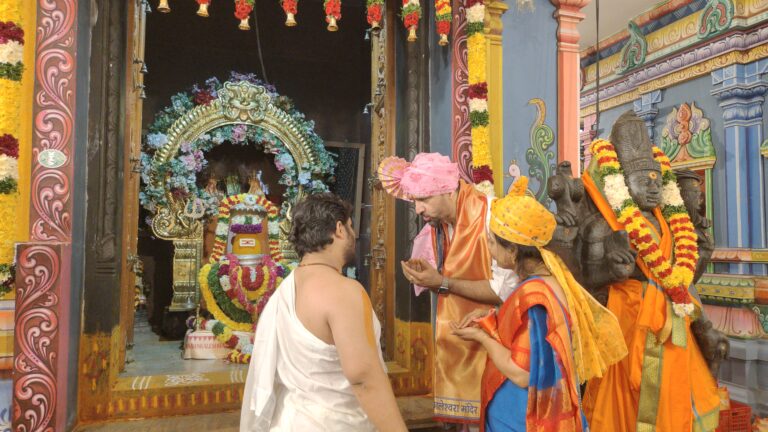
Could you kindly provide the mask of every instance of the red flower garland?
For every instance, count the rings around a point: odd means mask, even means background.
[[[379,25],[382,19],[382,10],[383,2],[373,1],[369,0],[367,6],[367,21],[374,29],[379,28]]]
[[[336,24],[341,18],[341,0],[324,0],[324,8],[326,17],[326,21],[329,25],[328,26],[328,31],[333,31],[337,30]]]
[[[14,41],[20,44],[24,45],[24,33],[23,29],[19,27],[16,23],[8,21],[10,22],[0,22],[0,44],[4,44],[10,41]]]
[[[9,134],[5,134],[0,137],[0,153],[12,158],[18,159],[19,153],[19,143],[16,138]]]

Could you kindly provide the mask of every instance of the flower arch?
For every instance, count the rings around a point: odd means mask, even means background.
[[[141,158],[142,176],[141,204],[153,214],[150,226],[158,237],[168,239],[200,237],[203,217],[217,214],[218,199],[197,185],[197,175],[206,165],[205,152],[224,142],[258,147],[266,153],[274,155],[276,168],[282,173],[279,182],[286,187],[280,212],[281,219],[286,217],[291,205],[303,195],[328,191],[327,182],[333,174],[336,165],[331,153],[326,150],[322,140],[314,131],[314,123],[297,110],[289,98],[279,95],[273,87],[265,84],[252,75],[232,73],[228,81],[222,83],[216,78],[208,79],[203,86],[196,85],[188,92],[178,93],[171,98],[171,105],[159,112],[150,126],[143,142]],[[191,214],[186,210],[193,203],[206,209],[203,213]]]

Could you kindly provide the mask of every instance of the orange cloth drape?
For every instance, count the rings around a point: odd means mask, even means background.
[[[486,353],[479,344],[462,340],[451,334],[450,322],[460,320],[471,311],[489,306],[472,301],[460,296],[448,294],[438,296],[435,339],[436,353],[434,386],[435,400],[435,418],[450,422],[478,423],[480,415],[480,383],[486,360]],[[444,241],[445,258],[443,262],[443,276],[465,280],[490,280],[492,276],[491,269],[491,259],[486,239],[486,213],[488,204],[485,195],[475,189],[472,185],[461,182],[457,205],[457,217],[453,237]]]
[[[674,344],[671,335],[673,318],[667,297],[640,258],[636,262],[650,282],[630,280],[610,285],[608,307],[619,320],[629,352],[628,356],[610,368],[602,379],[594,379],[588,383],[583,402],[583,406],[591,431],[597,432],[632,431],[681,432],[714,430],[718,424],[719,400],[716,386],[690,328],[690,323],[686,317],[682,329],[685,339],[685,347]],[[583,178],[586,190],[614,231],[623,229],[606,200],[589,175],[585,174]],[[653,235],[659,242],[665,259],[672,259],[672,236],[660,210],[656,209],[653,213],[661,228],[661,233],[652,228]]]

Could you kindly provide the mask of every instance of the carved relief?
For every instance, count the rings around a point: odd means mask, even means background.
[[[75,21],[77,6],[77,0],[39,0],[37,16],[37,47],[35,64],[36,78],[33,114],[34,119],[32,153],[30,232],[31,240],[48,241],[69,241],[71,237],[71,214],[72,208],[70,186],[73,171],[72,162],[72,153],[74,134],[75,90],[75,44],[76,40]],[[63,153],[65,161],[59,168],[46,168],[38,159],[38,155],[46,150],[57,150]]]
[[[471,125],[469,115],[469,109],[467,101],[468,93],[467,35],[466,30],[467,23],[464,2],[454,0],[451,8],[454,12],[453,25],[454,40],[452,54],[451,72],[452,80],[452,158],[454,162],[458,163],[461,176],[465,181],[472,182],[472,172],[471,163],[472,159],[471,140]]]
[[[59,386],[57,360],[61,356],[66,357],[66,350],[60,350],[60,294],[58,285],[62,270],[60,256],[61,250],[44,245],[25,245],[21,250],[18,258],[16,311],[14,340],[15,348],[13,395],[14,399],[13,424],[15,430],[54,430]]]

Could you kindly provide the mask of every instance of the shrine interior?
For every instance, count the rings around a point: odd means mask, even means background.
[[[296,108],[314,123],[316,133],[324,140],[329,151],[347,159],[344,170],[339,170],[331,190],[354,200],[361,181],[369,177],[371,129],[370,121],[371,81],[371,46],[364,19],[342,19],[336,32],[326,30],[322,1],[309,0],[302,3],[297,17],[298,27],[284,26],[285,14],[276,2],[256,2],[250,31],[239,31],[232,2],[215,2],[207,19],[196,16],[196,2],[172,2],[173,13],[161,13],[155,10],[147,16],[144,91],[142,131],[146,132],[158,113],[171,104],[171,97],[213,77],[225,82],[232,71],[244,74],[251,74],[294,102]],[[173,292],[173,243],[154,236],[148,223],[151,215],[143,208],[138,223],[138,254],[143,265],[140,301],[135,317],[133,343],[129,342],[124,374],[128,376],[162,373],[212,371],[247,367],[243,365],[231,365],[220,360],[182,360],[182,341],[188,328],[186,320],[197,311],[168,312]],[[248,176],[260,171],[266,197],[277,206],[281,205],[285,186],[278,184],[279,174],[274,164],[274,156],[250,145],[235,145],[227,141],[205,153],[207,166],[197,177],[198,186],[204,187],[213,173],[219,178],[218,190],[226,194],[248,192]],[[358,257],[352,271],[363,284],[368,280],[365,255],[370,248],[370,214],[364,203],[369,201],[368,188],[362,187],[362,202],[357,202]],[[345,14],[365,15],[365,3],[358,1],[345,1]],[[342,154],[346,144],[365,150],[355,154]]]

